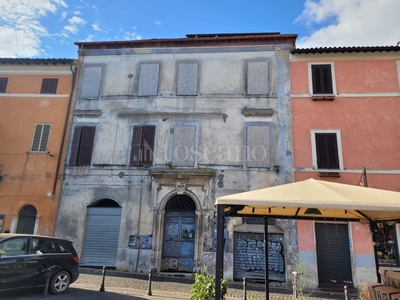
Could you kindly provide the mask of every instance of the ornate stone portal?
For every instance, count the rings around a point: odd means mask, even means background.
[[[215,175],[213,169],[200,169],[167,168],[163,169],[155,169],[151,171],[154,182],[154,222],[153,231],[154,243],[152,256],[153,260],[152,264],[159,273],[162,268],[163,247],[165,234],[164,230],[166,207],[169,200],[179,195],[185,195],[190,197],[193,201],[195,205],[195,228],[204,228],[205,217],[208,211],[214,211],[213,203],[215,202],[210,197],[211,184]],[[206,230],[194,230],[194,257],[193,270],[185,270],[190,272],[201,269],[202,265],[201,259],[203,255],[203,246],[204,239],[207,234]]]

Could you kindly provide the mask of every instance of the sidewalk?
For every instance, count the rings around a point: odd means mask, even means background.
[[[106,274],[104,278],[104,291],[113,291],[117,290],[127,295],[133,296],[139,299],[165,300],[180,299],[189,299],[194,277],[182,277],[159,275],[152,275],[151,290],[152,295],[148,295],[149,289],[149,278],[148,274],[135,274],[110,270],[106,270]],[[71,286],[99,289],[101,288],[103,278],[101,269],[95,269],[80,267],[80,278]],[[286,287],[270,287],[270,300],[293,300],[292,290]],[[234,300],[243,299],[243,284],[240,282],[229,282],[228,287],[227,300]],[[247,299],[265,299],[265,290],[263,284],[247,284]],[[321,291],[304,292],[310,295],[308,299],[345,299],[344,293],[333,293]],[[357,295],[348,295],[348,299],[357,299]]]

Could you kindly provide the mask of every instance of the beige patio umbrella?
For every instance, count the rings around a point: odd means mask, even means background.
[[[265,240],[267,240],[268,233],[267,218],[322,220],[331,221],[358,221],[362,223],[369,223],[373,221],[400,221],[400,192],[396,192],[359,186],[309,179],[303,181],[220,197],[216,198],[217,216],[217,242],[216,269],[221,271],[216,273],[216,288],[215,299],[220,299],[220,283],[223,276],[223,216],[252,217],[264,217]],[[266,299],[269,299],[268,267],[266,265],[265,284]],[[265,257],[268,257],[267,248],[265,246]]]
[[[359,221],[363,223],[368,223],[371,221],[386,220],[400,220],[400,192],[396,192],[378,189],[363,187],[317,180],[311,179],[308,180],[271,187],[252,191],[229,195],[217,198],[215,205],[223,204],[225,215],[230,215],[265,216],[273,218],[312,219]]]

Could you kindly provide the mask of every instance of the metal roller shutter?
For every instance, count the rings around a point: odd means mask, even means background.
[[[85,232],[82,253],[80,261],[80,265],[85,266],[102,266],[115,267],[116,265],[118,244],[119,238],[121,218],[121,208],[109,207],[89,207],[87,216]]]
[[[315,231],[317,255],[318,272],[319,286],[322,287],[332,285],[347,285],[352,284],[352,277],[349,242],[348,228],[347,224],[319,223],[315,223]]]
[[[265,277],[264,233],[234,232],[234,280],[242,280],[244,276],[248,279],[264,281]],[[284,238],[283,234],[269,234],[268,240],[269,254],[269,280],[284,281],[286,280],[285,271],[284,246]]]

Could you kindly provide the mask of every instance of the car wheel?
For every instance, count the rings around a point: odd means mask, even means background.
[[[71,277],[69,273],[65,271],[60,271],[52,278],[50,288],[52,293],[55,294],[60,294],[64,292],[68,289],[71,282]]]

